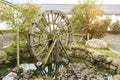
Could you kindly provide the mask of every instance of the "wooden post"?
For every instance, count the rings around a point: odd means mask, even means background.
[[[57,37],[56,50],[56,67],[55,76],[55,80],[58,80],[59,68],[59,52],[60,54],[59,48],[60,44],[59,37]]]
[[[20,63],[19,52],[19,27],[17,25],[17,67],[19,68]]]
[[[89,40],[90,36],[89,32],[88,34],[87,32],[87,40]]]

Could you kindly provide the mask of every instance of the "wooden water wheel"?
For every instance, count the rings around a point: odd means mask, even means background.
[[[33,21],[29,29],[29,37],[28,42],[31,53],[33,53],[37,60],[42,62],[43,64],[44,65],[49,64],[57,60],[57,62],[59,61],[58,57],[59,55],[59,58],[66,57],[67,57],[66,48],[67,47],[68,47],[71,42],[71,38],[72,30],[71,25],[67,16],[63,12],[55,10],[49,10],[39,14],[37,18]]]

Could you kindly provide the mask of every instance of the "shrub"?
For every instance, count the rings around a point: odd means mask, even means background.
[[[119,33],[120,33],[120,21],[118,20],[111,25],[111,30],[114,34]]]

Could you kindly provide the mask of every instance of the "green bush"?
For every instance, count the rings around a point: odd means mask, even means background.
[[[103,10],[101,7],[102,5],[101,4],[97,4],[97,0],[79,0],[79,4],[74,5],[72,9],[71,10],[71,15],[72,15],[70,19],[70,20],[72,24],[73,29],[75,33],[86,34],[87,38],[91,38],[91,31],[93,34],[92,30],[92,26],[94,21],[95,20],[99,17],[97,16],[103,16],[104,11]],[[87,36],[89,33],[90,36],[89,37]]]
[[[104,36],[107,31],[109,24],[110,26],[111,19],[107,17],[106,19],[101,20],[97,20],[93,23],[92,27],[91,32],[92,37],[96,38],[100,38]]]
[[[111,25],[111,30],[114,34],[119,33],[120,33],[120,21],[118,20]]]

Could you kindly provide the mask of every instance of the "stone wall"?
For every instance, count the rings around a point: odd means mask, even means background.
[[[120,59],[118,58],[113,58],[109,56],[94,50],[95,49],[88,48],[74,47],[73,49],[72,47],[73,53],[70,55],[73,55],[79,58],[84,59],[88,61],[94,65],[97,65],[104,68],[114,72],[115,74],[120,73]]]

